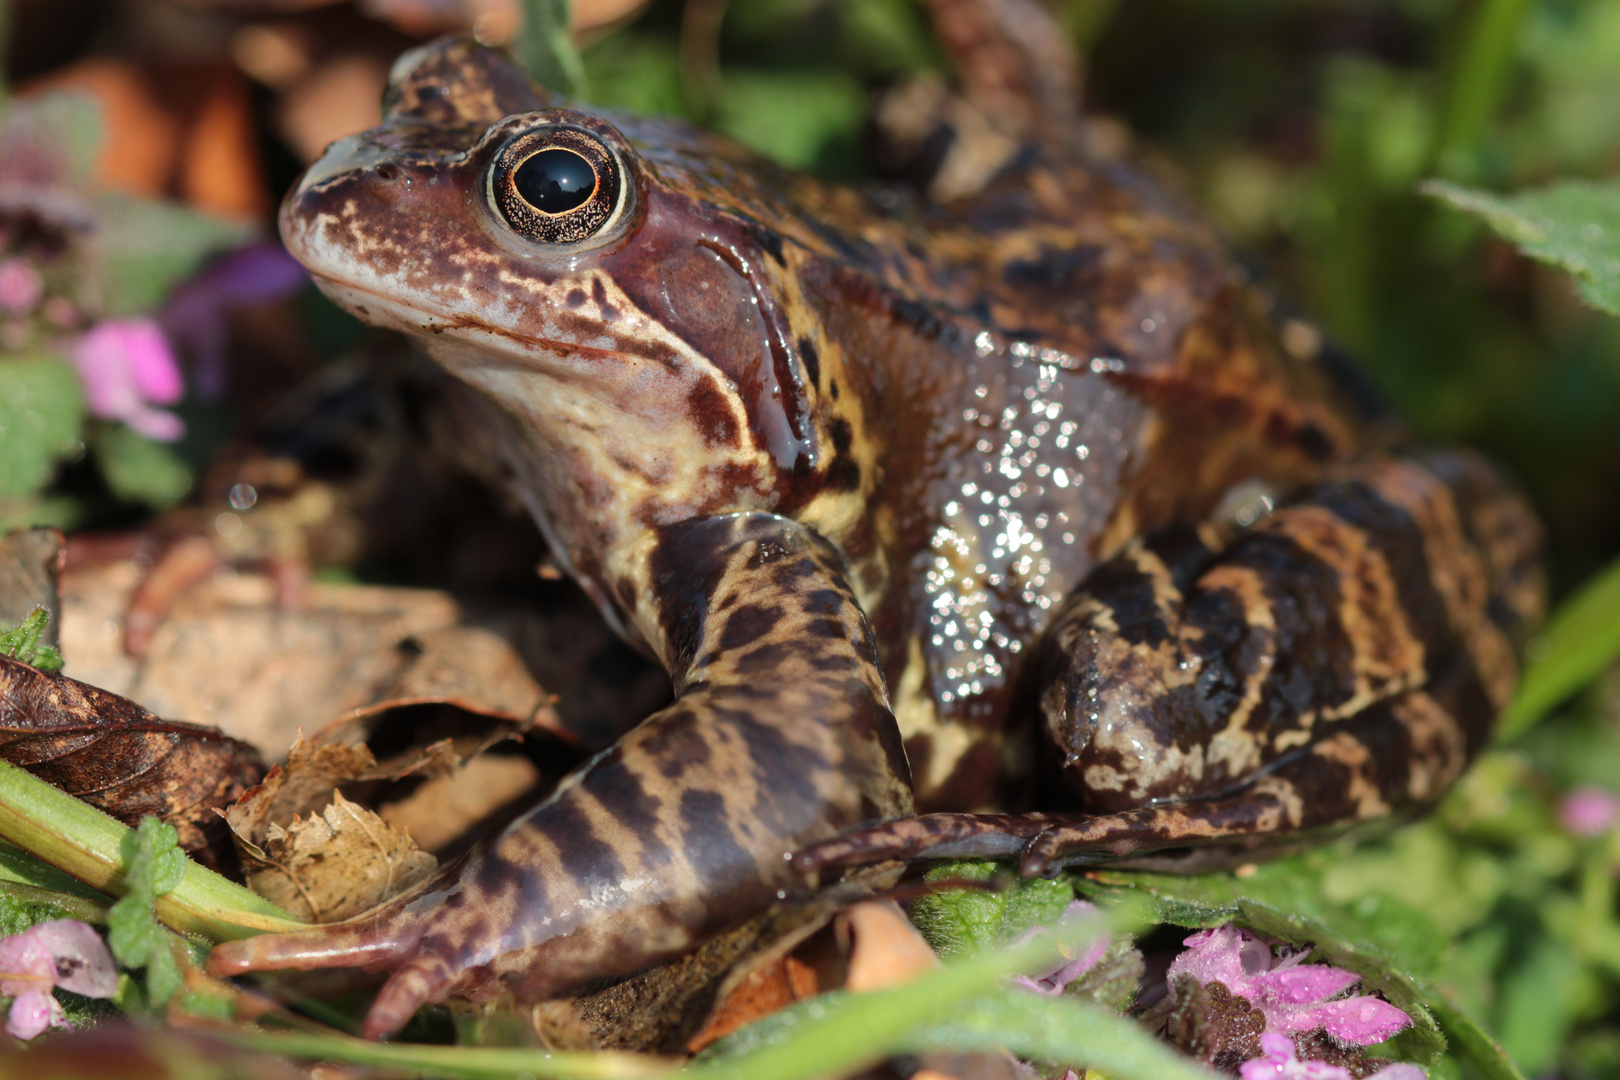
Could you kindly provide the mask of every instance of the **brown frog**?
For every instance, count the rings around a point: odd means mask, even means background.
[[[943,200],[856,192],[786,172],[723,140],[675,122],[563,108],[493,51],[456,39],[413,50],[394,67],[382,126],[333,145],[283,205],[284,240],[329,295],[366,321],[414,334],[486,407],[476,438],[498,455],[562,563],[620,631],[667,665],[677,699],[563,782],[545,801],[430,886],[348,923],[220,946],[214,972],[343,965],[395,968],[364,1025],[372,1038],[396,1032],[418,1006],[454,992],[542,999],[662,961],[855,863],[972,854],[1014,857],[1027,874],[1121,855],[1190,867],[1246,859],[1349,824],[1410,813],[1439,797],[1478,749],[1516,681],[1512,641],[1539,616],[1538,527],[1519,500],[1473,456],[1410,451],[1359,411],[1320,358],[1288,351],[1265,304],[1206,227],[1139,174],[1090,153],[1062,40],[1032,0],[936,1],[941,37],[965,64],[967,102],[1000,126],[989,166],[956,168]],[[1031,801],[1038,741],[1068,793]]]

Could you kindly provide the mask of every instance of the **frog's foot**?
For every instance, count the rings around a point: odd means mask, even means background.
[[[806,871],[850,867],[891,859],[921,861],[968,857],[1014,859],[1024,876],[1049,876],[1065,866],[1121,861],[1157,869],[1202,870],[1237,864],[1284,851],[1303,835],[1390,816],[1404,808],[1431,803],[1466,768],[1467,748],[1449,711],[1472,706],[1473,681],[1464,670],[1359,715],[1330,737],[1279,760],[1261,776],[1227,794],[1102,813],[1038,813],[1014,815],[936,813],[853,830],[801,850],[793,858]]]
[[[369,1039],[385,1038],[401,1029],[420,1006],[441,1001],[454,991],[476,991],[483,975],[470,962],[481,934],[487,934],[486,919],[459,918],[443,892],[405,897],[350,920],[290,933],[268,934],[218,945],[206,963],[210,974],[224,977],[276,970],[311,970],[339,967],[358,967],[368,971],[394,969],[364,1019],[363,1036]]]

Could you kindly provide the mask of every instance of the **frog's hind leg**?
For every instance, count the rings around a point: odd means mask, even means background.
[[[1226,795],[1102,813],[1034,813],[1018,815],[936,813],[845,834],[799,852],[795,860],[809,871],[890,859],[998,858],[1016,861],[1025,876],[1048,876],[1064,866],[1108,861],[1191,872],[1253,860],[1255,848],[1279,848],[1283,837],[1326,831],[1426,801],[1454,780],[1467,762],[1454,723],[1428,694],[1417,693],[1367,712],[1331,739],[1287,758],[1264,775]]]
[[[839,836],[798,854],[806,868],[860,863],[880,858],[1017,857],[1026,873],[1046,873],[1061,864],[1179,848],[1226,848],[1238,858],[1255,848],[1283,846],[1308,834],[1418,809],[1438,799],[1476,753],[1516,682],[1512,641],[1540,616],[1539,531],[1520,501],[1477,458],[1455,454],[1369,461],[1348,467],[1226,544],[1210,528],[1164,533],[1099,567],[1058,613],[1042,645],[1045,722],[1089,813],[1010,815],[935,814]]]
[[[564,779],[549,797],[432,883],[349,922],[221,944],[210,957],[209,971],[224,976],[278,968],[396,968],[365,1020],[364,1035],[381,1038],[399,1030],[417,1007],[454,993],[482,997],[508,991],[524,1002],[571,993],[597,980],[632,974],[694,950],[704,941],[745,923],[778,900],[811,895],[820,883],[797,872],[784,858],[797,848],[854,824],[910,813],[910,775],[881,674],[875,641],[833,545],[798,522],[764,512],[742,512],[680,522],[660,530],[648,563],[642,626],[669,663],[677,699]]]

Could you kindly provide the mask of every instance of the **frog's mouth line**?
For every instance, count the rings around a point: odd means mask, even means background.
[[[610,361],[630,354],[622,350],[605,349],[569,341],[524,334],[503,328],[471,314],[462,314],[445,318],[370,288],[326,274],[310,270],[311,277],[323,292],[335,290],[370,298],[387,314],[394,317],[402,330],[433,335],[453,334],[457,331],[481,332],[510,341],[520,346],[527,346],[546,351],[563,358],[581,356],[600,361]],[[528,365],[538,370],[540,365]],[[526,365],[514,363],[518,368]]]

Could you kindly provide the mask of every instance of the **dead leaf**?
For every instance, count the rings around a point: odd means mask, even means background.
[[[376,765],[369,748],[342,744],[314,745],[300,738],[292,746],[285,764],[272,767],[261,783],[225,810],[224,815],[234,835],[241,840],[257,846],[265,844],[272,825],[289,823],[301,814],[318,812],[330,803],[334,789]]]
[[[56,672],[44,672],[10,658],[0,656],[0,756],[131,826],[150,813],[176,826],[182,847],[212,866],[230,849],[224,845],[225,827],[213,811],[233,801],[264,775],[257,750],[210,728],[164,720],[134,702]]]
[[[137,557],[71,565],[63,579],[63,648],[72,676],[142,701],[159,714],[205,719],[274,757],[291,744],[298,729],[319,730],[337,715],[356,722],[349,730],[358,733],[375,725],[375,716],[408,693],[407,704],[442,700],[469,711],[531,725],[572,740],[513,647],[485,629],[463,625],[460,605],[443,593],[430,590],[310,583],[299,610],[280,607],[272,576],[221,569],[179,595],[152,633],[146,658],[138,662],[122,650],[123,620],[148,564]],[[462,660],[476,665],[477,679],[456,681],[448,673]],[[344,735],[342,741],[359,741],[363,734]],[[456,660],[439,660],[440,649]]]
[[[815,968],[791,952],[751,971],[718,1003],[704,1025],[687,1043],[687,1049],[694,1054],[717,1040],[763,1017],[820,992]]]
[[[522,659],[504,639],[489,630],[475,626],[460,624],[417,633],[397,643],[401,663],[391,677],[373,688],[373,701],[354,710],[348,719],[364,719],[389,709],[418,704],[438,703],[451,705],[466,711],[518,722],[526,728],[531,722],[542,721],[541,726],[562,734],[562,729],[550,707],[550,697],[538,687]]]
[[[840,915],[841,927],[852,938],[845,987],[855,993],[891,988],[941,966],[938,957],[893,900],[858,903]]]
[[[0,540],[0,629],[8,629],[21,623],[37,606],[46,608],[52,616],[40,640],[42,644],[58,646],[60,634],[60,603],[57,584],[63,566],[64,548],[62,533],[54,528],[17,529]]]
[[[508,754],[473,757],[451,775],[434,778],[418,787],[409,798],[379,807],[379,814],[392,826],[410,834],[424,850],[436,851],[449,845],[513,803],[532,796],[541,783],[541,771],[526,757]]]
[[[334,922],[364,912],[427,878],[437,867],[437,859],[418,849],[410,837],[387,825],[377,814],[333,792],[333,801],[322,813],[295,819],[289,827],[270,824],[263,847],[242,843],[242,860],[251,888],[297,917],[316,922]]]

